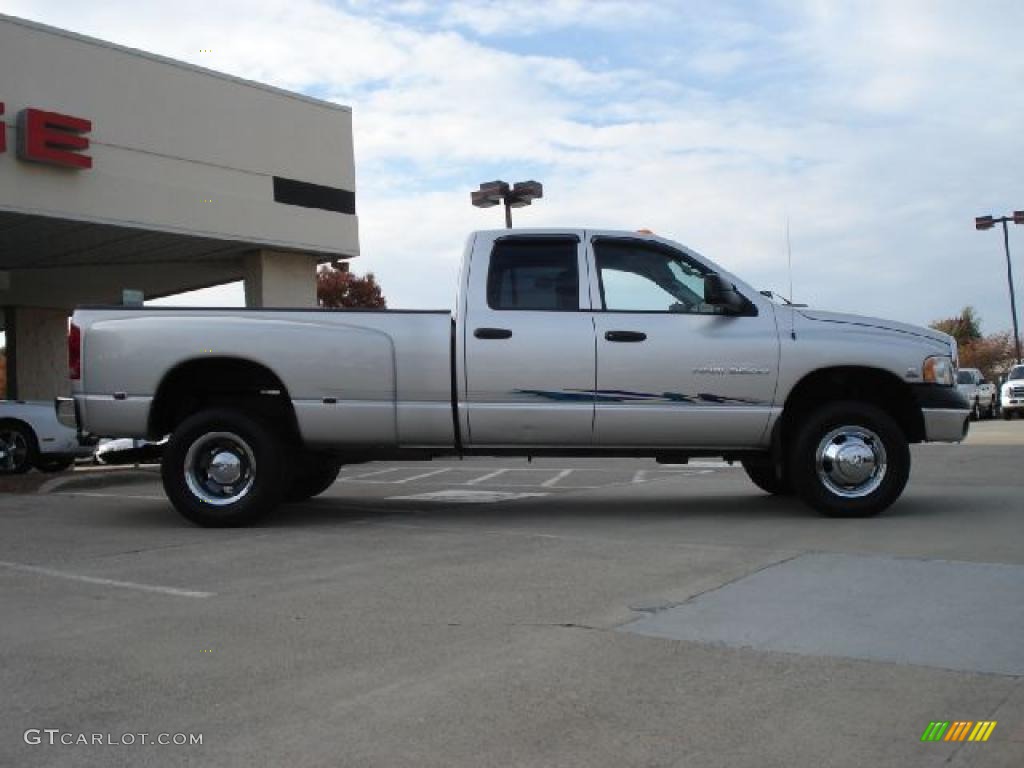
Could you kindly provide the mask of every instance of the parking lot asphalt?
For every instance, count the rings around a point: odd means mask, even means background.
[[[822,519],[795,501],[758,492],[740,469],[712,461],[665,467],[646,460],[482,460],[353,465],[323,497],[286,507],[257,528],[207,531],[183,522],[165,500],[154,469],[69,474],[44,484],[44,492],[0,495],[0,765],[435,766],[1021,766],[1024,762],[1024,422],[978,423],[966,445],[915,446],[912,478],[904,497],[882,517],[863,520]],[[932,721],[997,721],[988,742],[920,741]],[[142,734],[202,734],[202,745],[141,744]],[[103,744],[60,744],[96,734]],[[32,728],[42,743],[25,743]]]

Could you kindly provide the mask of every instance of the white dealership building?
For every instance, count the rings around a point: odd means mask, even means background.
[[[77,304],[120,304],[127,295],[154,298],[243,279],[248,307],[310,306],[315,303],[315,264],[358,254],[351,109],[14,17],[0,17],[0,327],[6,334],[9,396],[44,400],[66,391],[66,319]]]

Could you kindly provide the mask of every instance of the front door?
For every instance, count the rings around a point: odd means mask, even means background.
[[[605,446],[751,447],[761,442],[771,410],[777,376],[779,345],[773,309],[758,302],[747,314],[729,315],[704,302],[703,281],[709,269],[690,255],[656,242],[639,239],[596,237],[591,241],[597,293],[601,304],[594,313],[597,349],[595,444]]]
[[[595,346],[583,246],[576,236],[496,236],[489,259],[476,246],[467,293],[469,300],[463,325],[465,356],[465,395],[463,402],[468,422],[468,443],[472,446],[590,446],[593,435],[593,391],[595,384]]]

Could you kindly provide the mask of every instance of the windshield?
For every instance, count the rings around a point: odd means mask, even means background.
[[[959,371],[957,382],[960,384],[969,384],[973,383],[973,379],[972,374],[968,371]]]
[[[1024,379],[1024,366],[1015,366],[1011,371],[1008,378],[1010,380],[1019,380]]]

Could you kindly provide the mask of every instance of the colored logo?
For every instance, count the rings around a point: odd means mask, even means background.
[[[961,742],[965,741],[978,742],[988,741],[997,723],[996,721],[931,721],[921,737],[921,742],[935,742],[939,741],[954,742]]]

